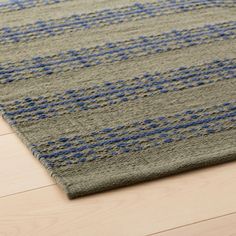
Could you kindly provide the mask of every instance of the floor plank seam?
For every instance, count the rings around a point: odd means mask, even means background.
[[[2,136],[5,136],[11,134],[16,134],[13,132],[8,133],[0,134],[0,138]]]
[[[159,234],[164,233],[171,231],[175,231],[174,230],[186,227],[194,225],[208,221],[209,221],[221,218],[232,215],[236,214],[236,212],[233,212],[229,213],[222,215],[214,217],[213,217],[206,219],[194,222],[188,224],[182,225],[172,228],[168,229],[153,233],[145,235],[143,236],[154,236]]]
[[[0,199],[16,195],[32,191],[42,189],[48,187],[54,186],[57,184],[53,183],[55,184],[46,185],[41,187],[30,189],[23,191],[10,194],[2,196],[0,196]]]

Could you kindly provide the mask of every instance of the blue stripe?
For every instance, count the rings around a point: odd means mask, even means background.
[[[172,1],[170,0],[162,2],[137,3],[129,6],[116,9],[111,9],[103,10],[92,13],[78,15],[74,15],[68,18],[64,18],[55,20],[45,21],[40,21],[21,27],[6,28],[0,30],[0,43],[4,44],[14,42],[12,43],[31,40],[35,38],[47,37],[57,35],[64,33],[68,31],[76,31],[89,28],[94,27],[104,26],[124,22],[137,20],[141,20],[147,18],[161,15],[177,13],[195,10],[200,8],[213,7],[230,7],[234,6],[231,0],[229,3],[222,0],[217,1],[203,0],[194,0]],[[24,4],[21,3],[19,6],[17,5],[20,9],[20,5],[24,8]]]
[[[232,103],[227,103],[215,108],[215,110],[224,114],[220,114],[222,115],[212,113],[211,115],[205,118],[200,117],[204,114],[204,111],[196,116],[195,114],[196,110],[192,110],[185,112],[184,111],[180,117],[184,118],[184,114],[188,113],[192,113],[190,120],[183,119],[185,122],[175,124],[171,126],[165,125],[161,127],[156,128],[150,119],[149,126],[150,131],[142,128],[145,123],[145,121],[138,122],[134,123],[134,128],[136,125],[136,134],[129,135],[129,133],[124,132],[124,136],[119,136],[122,135],[121,130],[117,133],[112,138],[108,138],[111,136],[106,136],[108,140],[100,141],[99,136],[95,139],[93,144],[78,145],[78,143],[72,144],[69,143],[70,138],[64,138],[60,139],[60,144],[55,140],[52,144],[52,152],[47,154],[42,154],[42,149],[41,152],[40,158],[54,158],[59,157],[63,159],[70,157],[71,156],[65,157],[68,155],[73,154],[71,157],[78,158],[82,158],[92,154],[90,153],[83,152],[91,149],[92,151],[99,147],[108,148],[109,151],[113,146],[123,148],[128,146],[130,141],[132,141],[132,146],[134,143],[138,144],[143,138],[147,139],[149,143],[154,143],[158,140],[162,140],[164,143],[168,143],[174,141],[178,135],[178,130],[185,130],[189,135],[193,134],[195,135],[202,132],[201,130],[205,130],[209,133],[214,132],[214,128],[210,128],[218,121],[227,119],[230,122],[230,119],[236,117],[236,106],[232,106]],[[59,145],[66,147],[66,143],[68,148],[63,148],[63,150],[56,152],[55,151],[54,145],[58,146]],[[108,135],[113,133],[114,128],[108,128],[106,134]],[[33,149],[37,150],[37,145],[33,145]],[[98,131],[97,134],[102,133],[105,131]],[[123,126],[122,130],[128,129],[124,126]],[[48,148],[44,150],[48,153]],[[171,130],[173,133],[168,134]],[[157,116],[156,120],[160,120]],[[200,126],[200,130],[196,128]],[[81,138],[75,138],[81,140],[82,136]],[[171,116],[175,118],[175,115]],[[236,120],[232,120],[233,123]],[[224,126],[225,122],[222,123]],[[215,126],[218,127],[218,124]],[[93,152],[96,154],[96,151]],[[209,114],[204,115],[206,116]]]
[[[106,81],[103,86],[97,86],[90,92],[94,95],[84,95],[85,90],[81,89],[72,91],[68,90],[63,93],[56,95],[51,103],[49,99],[42,97],[28,98],[21,101],[17,101],[19,105],[15,105],[15,101],[11,103],[15,111],[10,111],[6,112],[6,115],[14,118],[14,116],[26,113],[40,111],[47,109],[51,106],[55,110],[57,106],[61,106],[66,107],[66,105],[75,104],[79,110],[80,106],[82,110],[86,107],[88,109],[89,104],[95,105],[97,101],[92,99],[94,99],[106,97],[106,99],[112,100],[111,96],[116,95],[113,99],[125,97],[125,101],[129,101],[129,95],[135,95],[139,90],[149,92],[152,94],[156,91],[164,92],[171,91],[175,91],[180,90],[175,86],[176,82],[181,81],[184,87],[180,87],[180,89],[193,87],[206,84],[205,83],[215,82],[211,78],[219,77],[218,80],[231,79],[236,79],[236,60],[224,60],[222,61],[215,61],[209,64],[197,67],[176,70],[166,75],[158,73],[152,74],[146,75],[140,78],[132,79],[135,83],[130,86],[129,81],[121,81],[117,83],[109,83],[108,87]],[[8,109],[12,106],[8,103]],[[44,114],[47,115],[47,111],[40,114]],[[31,115],[30,113],[27,118]],[[154,75],[158,74],[158,76]]]
[[[63,109],[64,114],[77,111],[98,108],[105,104],[110,105],[123,102],[139,98],[143,93],[146,96],[152,96],[158,92],[161,93],[171,92],[203,85],[223,80],[234,79],[236,78],[236,59],[231,60],[215,61],[208,64],[186,68],[181,68],[177,70],[166,72],[162,74],[157,72],[153,74],[146,73],[140,78],[136,77],[127,81],[107,82],[100,86],[91,87],[86,89],[70,90],[55,95],[48,98],[40,96],[32,98],[28,97],[23,100],[17,100],[7,104],[3,105],[3,109],[7,111],[5,114],[14,122],[20,122],[36,120],[52,117],[55,117],[57,111]],[[72,112],[70,108],[72,104],[74,108]],[[101,103],[104,99],[105,102]]]
[[[160,35],[145,37],[139,37],[139,38],[121,42],[113,43],[111,48],[110,44],[89,48],[82,49],[78,51],[69,51],[45,58],[39,57],[30,60],[26,60],[18,63],[0,64],[0,83],[9,83],[18,80],[26,79],[32,77],[46,76],[54,73],[63,71],[63,66],[70,64],[73,70],[81,68],[116,62],[117,61],[124,61],[135,57],[159,53],[172,50],[211,42],[221,40],[225,40],[235,38],[236,32],[236,22],[228,22],[226,23],[212,25],[190,30],[174,31]]]

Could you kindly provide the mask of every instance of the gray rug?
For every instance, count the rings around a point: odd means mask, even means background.
[[[0,4],[0,109],[3,116],[70,198],[77,197],[133,184],[197,168],[236,160],[236,33],[236,0],[166,0],[151,1],[142,0],[138,2],[131,0],[20,0]]]

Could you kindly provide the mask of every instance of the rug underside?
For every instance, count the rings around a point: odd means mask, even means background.
[[[23,0],[0,3],[0,110],[2,115],[32,152],[46,168],[50,174],[71,199],[82,196],[158,178],[198,168],[236,160],[236,0],[156,0],[112,0],[87,0]]]

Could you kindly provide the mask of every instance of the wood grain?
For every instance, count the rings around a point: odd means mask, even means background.
[[[187,226],[161,233],[157,233],[149,235],[147,236],[186,236],[184,235],[191,236],[197,236],[201,235],[214,236],[236,236],[236,214],[231,214],[214,219],[213,219],[202,222],[196,223],[192,225]]]
[[[54,183],[50,177],[46,172],[39,162],[30,152],[15,134],[9,134],[0,136],[0,197],[3,196],[41,187],[43,186],[47,186]]]
[[[236,203],[235,199],[236,193],[236,162],[191,172],[143,184],[120,189],[73,200],[68,200],[64,194],[59,190],[57,186],[51,186],[6,197],[0,199],[0,221],[1,227],[0,234],[7,235],[73,235],[110,235],[128,236],[146,235],[203,220],[226,214],[236,211]]]

